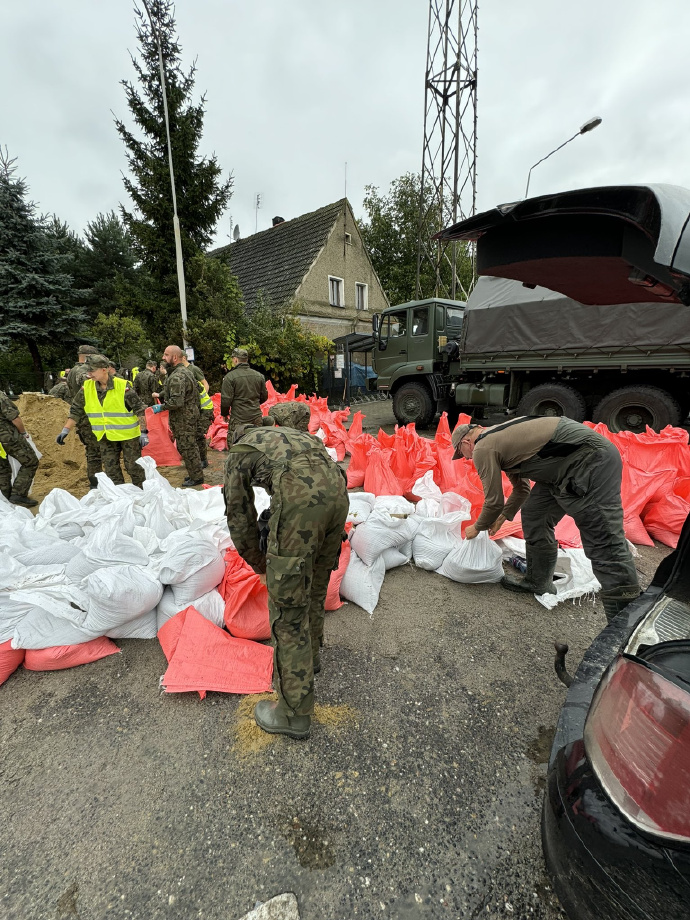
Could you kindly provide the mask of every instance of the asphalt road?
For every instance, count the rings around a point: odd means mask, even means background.
[[[550,741],[565,691],[553,672],[553,640],[568,640],[572,668],[605,622],[600,603],[564,604],[549,613],[534,600],[505,593],[498,585],[462,586],[409,565],[387,573],[379,605],[372,617],[351,603],[327,615],[323,670],[316,680],[317,713],[310,741],[298,742],[260,732],[250,718],[255,698],[160,694],[157,683],[167,664],[157,641],[121,640],[122,653],[80,668],[50,673],[17,672],[0,690],[0,781],[3,821],[3,858],[0,864],[0,919],[5,920],[100,920],[104,918],[235,920],[272,895],[295,892],[302,920],[365,918],[554,918],[562,916],[546,877],[540,848],[539,815]],[[643,550],[637,564],[646,585],[666,549]],[[222,455],[215,456],[211,476],[220,477]]]

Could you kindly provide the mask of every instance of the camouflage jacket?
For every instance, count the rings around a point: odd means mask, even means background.
[[[321,441],[311,435],[288,428],[252,427],[230,450],[226,464],[224,490],[228,524],[233,541],[240,555],[258,571],[265,571],[265,557],[259,547],[259,537],[253,487],[261,486],[272,496],[271,513],[271,528],[274,540],[280,514],[301,514],[305,516],[305,530],[309,531],[310,514],[318,513],[311,499],[320,507],[340,492],[346,493],[344,474],[328,455]],[[291,474],[287,480],[282,479],[287,471]]]
[[[196,378],[183,365],[179,364],[168,369],[162,392],[163,407],[170,412],[170,425],[176,427],[187,426],[196,426],[199,416],[199,392]]]
[[[246,364],[239,364],[225,375],[221,389],[221,415],[225,417],[231,412],[233,425],[260,422],[261,414],[260,405],[268,399],[268,393],[263,375]]]
[[[49,395],[56,397],[61,398],[69,404],[71,401],[71,397],[69,391],[69,387],[66,380],[62,379],[49,390]]]
[[[3,434],[7,443],[17,433],[18,429],[13,424],[13,420],[19,417],[19,413],[15,405],[4,392],[0,390],[0,443],[2,443],[2,438]]]
[[[282,427],[294,428],[301,431],[308,432],[309,424],[311,416],[311,411],[307,403],[294,401],[290,402],[280,403],[270,409],[266,418],[271,420],[273,424]]]
[[[152,406],[154,402],[152,393],[157,391],[157,375],[155,375],[149,370],[145,368],[138,373],[133,382],[134,389],[142,401],[147,406]]]
[[[70,370],[65,378],[69,389],[70,401],[72,401],[81,388],[89,372],[86,363],[76,363]]]

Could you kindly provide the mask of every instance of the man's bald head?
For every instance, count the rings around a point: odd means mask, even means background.
[[[168,345],[163,354],[162,360],[172,366],[182,363],[182,358],[184,354],[183,350],[178,345]]]

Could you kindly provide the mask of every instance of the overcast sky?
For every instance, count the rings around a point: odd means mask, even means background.
[[[277,213],[287,220],[343,197],[347,161],[347,194],[359,218],[365,184],[386,189],[393,178],[421,167],[428,2],[424,0],[261,0],[179,0],[176,7],[177,30],[186,66],[197,58],[196,93],[208,95],[202,155],[216,154],[225,173],[234,175],[234,195],[217,231],[217,243],[228,242],[233,219],[244,237],[255,231],[255,195],[263,195],[257,229],[265,229]],[[598,114],[604,123],[593,132],[578,138],[532,172],[530,195],[601,184],[667,182],[690,187],[690,57],[687,52],[690,12],[688,0],[583,0],[570,4],[547,0],[479,0],[478,211],[522,197],[529,167]],[[124,149],[113,124],[113,113],[132,125],[120,80],[134,78],[129,53],[137,53],[132,0],[28,0],[4,4],[0,34],[0,143],[9,149],[42,212],[55,213],[80,234],[90,220],[126,201],[120,173],[126,169]]]

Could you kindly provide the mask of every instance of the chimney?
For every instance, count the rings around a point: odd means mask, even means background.
[[[272,221],[272,226],[274,227],[280,224],[281,223],[286,222],[284,218],[280,216],[275,216]]]

